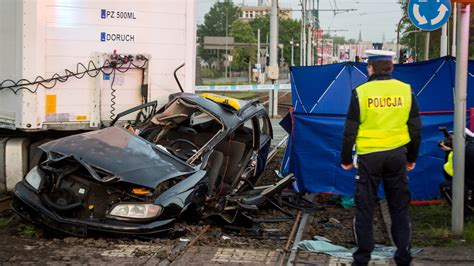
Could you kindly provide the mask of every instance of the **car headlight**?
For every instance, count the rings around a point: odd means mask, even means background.
[[[157,216],[161,214],[162,210],[162,206],[151,204],[146,204],[134,203],[132,204],[119,204],[115,205],[109,213],[109,215],[118,217],[129,218],[143,219],[152,218]]]
[[[39,190],[42,180],[42,174],[36,165],[33,169],[31,169],[29,173],[25,176],[25,180],[30,186],[36,190]]]

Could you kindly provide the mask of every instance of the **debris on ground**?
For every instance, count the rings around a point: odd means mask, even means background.
[[[298,243],[298,248],[305,251],[324,253],[334,257],[345,259],[352,259],[352,255],[356,248],[349,249],[345,247],[341,246],[335,245],[326,241],[316,240],[304,240]],[[393,258],[396,251],[396,247],[388,246],[376,245],[373,252],[372,251],[371,260],[385,260]],[[415,248],[411,250],[413,255],[420,253],[423,250],[419,248]]]

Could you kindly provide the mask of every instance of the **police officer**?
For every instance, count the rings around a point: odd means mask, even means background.
[[[341,156],[341,165],[344,170],[349,170],[353,169],[352,148],[356,145],[358,172],[356,179],[355,201],[356,209],[354,228],[355,237],[358,248],[353,255],[355,265],[367,265],[374,247],[373,228],[373,218],[379,184],[382,179],[392,221],[391,234],[397,248],[394,258],[397,265],[409,265],[412,259],[410,251],[411,228],[408,212],[410,197],[406,172],[414,170],[421,139],[421,122],[415,97],[412,93],[410,85],[392,78],[391,73],[393,69],[393,52],[370,50],[365,52],[368,56],[368,82],[361,85],[353,91],[345,123]]]
[[[474,166],[472,162],[474,162],[474,133],[466,128],[465,131],[465,137],[466,141],[465,150],[465,181],[464,206],[465,214],[471,214],[474,210],[474,199],[473,195],[474,189]],[[440,189],[443,196],[447,199],[450,204],[452,204],[452,180],[454,171],[453,168],[453,161],[452,138],[446,142],[442,141],[439,145],[442,150],[446,152],[446,156],[445,163],[443,167],[443,171],[445,179],[445,181],[440,184]]]

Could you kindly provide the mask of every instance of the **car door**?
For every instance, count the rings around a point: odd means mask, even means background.
[[[259,141],[258,142],[258,146],[259,144],[258,150],[257,165],[255,175],[257,178],[263,171],[267,163],[267,159],[269,152],[273,135],[272,128],[270,120],[268,116],[265,112],[257,114],[254,118],[256,121],[256,130],[254,130],[256,137]]]

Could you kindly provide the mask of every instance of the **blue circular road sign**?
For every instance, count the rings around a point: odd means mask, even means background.
[[[451,11],[451,5],[450,0],[410,0],[408,7],[408,15],[413,24],[417,27],[422,30],[428,31],[432,31],[438,29],[444,25],[450,17]]]

